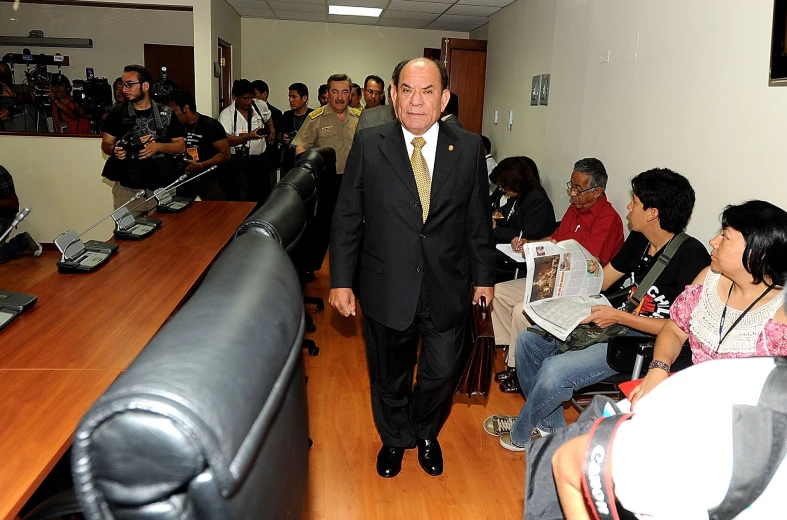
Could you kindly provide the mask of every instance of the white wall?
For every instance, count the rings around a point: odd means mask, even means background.
[[[289,85],[295,82],[303,82],[309,87],[310,97],[309,104],[312,108],[319,106],[317,99],[318,88],[332,73],[346,73],[360,86],[367,75],[375,74],[388,81],[396,64],[404,59],[423,55],[423,48],[439,48],[442,36],[457,38],[468,38],[468,33],[464,33],[327,23],[305,22],[242,18],[244,48],[242,76],[250,80],[263,79],[269,84],[271,102],[282,111],[289,109],[287,94]]]
[[[787,113],[787,89],[768,86],[769,49],[773,11],[773,1],[746,2],[739,0],[564,0],[521,0],[491,17],[484,129],[493,141],[496,158],[522,153],[533,157],[548,180],[549,192],[559,214],[568,203],[563,186],[576,159],[593,155],[603,160],[610,174],[609,197],[622,216],[630,196],[629,178],[651,167],[669,167],[689,177],[697,193],[697,205],[688,231],[705,242],[719,230],[718,216],[725,205],[757,197],[787,208],[787,195],[781,188],[784,142],[783,115]],[[529,107],[526,98],[531,76],[545,71],[552,74],[550,107]],[[515,106],[514,131],[490,124],[492,109]],[[599,61],[609,51],[609,63]]]
[[[122,68],[129,63],[144,63],[144,43],[193,46],[192,13],[184,11],[159,11],[122,8],[101,8],[89,6],[74,6],[20,3],[18,11],[13,11],[13,4],[2,2],[0,6],[0,32],[4,35],[25,36],[33,29],[42,30],[47,37],[73,37],[93,39],[93,48],[81,49],[38,47],[31,43],[25,46],[34,54],[58,52],[70,58],[70,66],[62,68],[63,72],[70,80],[85,78],[85,67],[92,67],[97,77],[107,77],[110,83],[122,73]],[[0,46],[0,57],[10,52],[21,54],[22,47]],[[24,78],[24,65],[15,65],[15,80],[20,83]],[[56,67],[50,66],[49,70],[54,71]]]
[[[233,77],[239,77],[242,64],[242,43],[241,16],[223,0],[211,0],[211,32],[212,36],[211,43],[211,50],[212,62],[218,62],[218,38],[232,46],[232,61],[231,68]],[[213,78],[212,82],[213,88],[212,111],[205,110],[204,113],[212,113],[216,118],[219,113],[219,78]]]
[[[0,135],[0,162],[13,174],[21,204],[33,207],[33,213],[19,228],[29,231],[42,241],[51,242],[54,237],[67,229],[84,230],[101,216],[111,211],[111,189],[100,179],[104,161],[97,138],[74,138]],[[198,105],[210,106],[214,88],[212,78],[211,40],[203,35],[212,34],[211,0],[148,0],[146,5],[186,6],[192,8],[193,22],[192,30],[195,58],[195,94]],[[111,235],[111,224],[97,227],[87,238],[106,239]],[[113,0],[114,4],[139,4],[138,0]],[[189,30],[179,27],[168,27],[170,31]],[[104,0],[82,0],[86,2],[104,2]],[[0,6],[5,7],[10,4],[0,1]],[[101,11],[115,9],[101,7]]]

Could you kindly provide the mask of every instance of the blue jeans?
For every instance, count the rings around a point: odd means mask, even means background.
[[[521,388],[526,397],[526,401],[512,427],[511,438],[513,444],[522,447],[529,443],[532,430],[537,426],[548,433],[566,426],[562,403],[571,399],[574,391],[599,382],[615,374],[606,361],[607,343],[599,343],[578,351],[569,351],[557,356],[557,351],[561,343],[555,340],[549,340],[535,333],[524,330],[517,337],[516,352],[516,371]],[[631,330],[628,334],[640,334]]]

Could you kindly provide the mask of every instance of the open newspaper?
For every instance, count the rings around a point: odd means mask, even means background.
[[[603,273],[601,265],[587,250],[574,240],[568,240],[555,244],[551,242],[533,242],[524,245],[524,254],[527,267],[526,287],[523,308],[534,323],[561,340],[565,340],[569,333],[590,315],[591,307],[597,305],[610,305],[609,301],[600,293],[603,282]]]

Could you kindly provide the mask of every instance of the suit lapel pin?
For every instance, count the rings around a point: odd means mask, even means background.
[[[449,145],[448,148],[449,151],[453,151],[454,150],[454,146],[453,145]]]

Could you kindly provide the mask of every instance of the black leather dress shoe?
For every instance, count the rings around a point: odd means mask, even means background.
[[[516,377],[516,373],[515,368],[509,367],[502,371],[495,374],[494,379],[495,381],[500,382]]]
[[[383,445],[378,454],[377,459],[376,468],[379,475],[384,478],[392,478],[399,474],[401,470],[402,461],[405,449],[397,447]]]
[[[443,473],[443,458],[441,448],[437,439],[426,440],[422,439],[418,439],[417,443],[418,455],[418,459],[419,463],[426,473],[432,476],[437,476]]]
[[[507,393],[515,393],[520,392],[521,394],[521,389],[517,377],[513,377],[503,381],[499,384],[499,388],[502,392]]]

